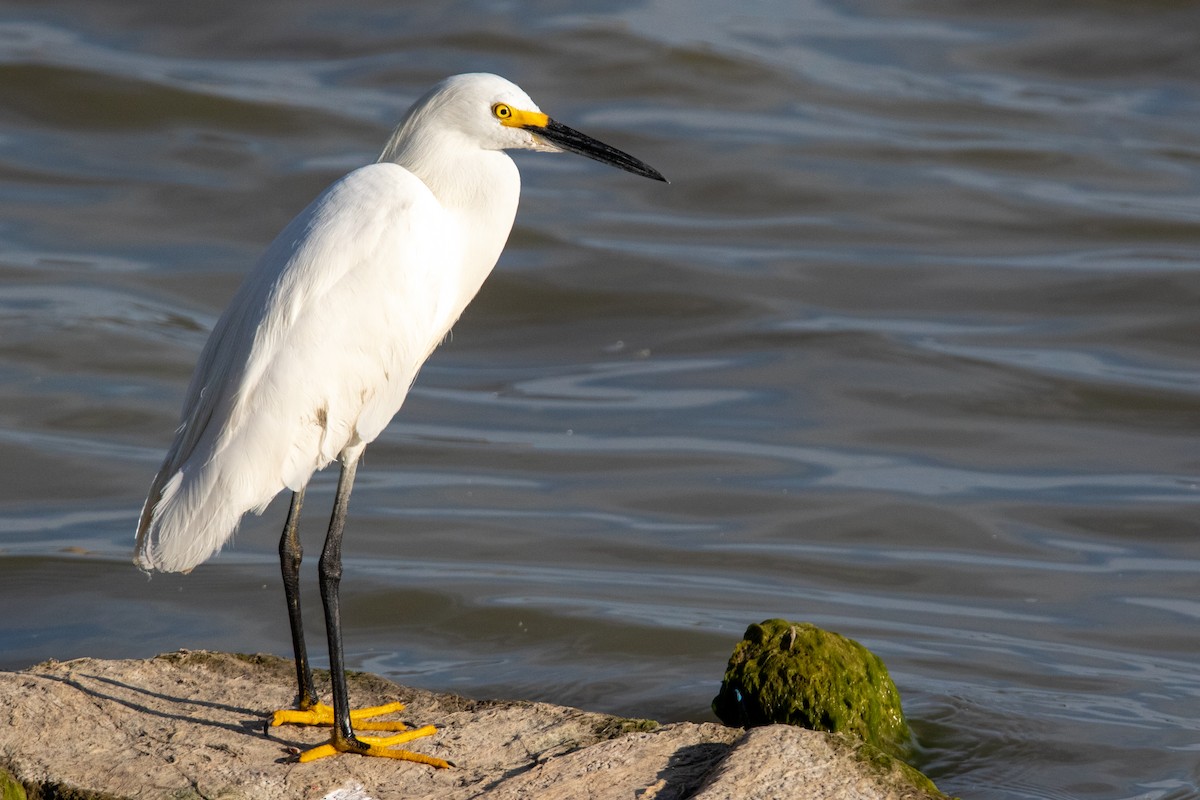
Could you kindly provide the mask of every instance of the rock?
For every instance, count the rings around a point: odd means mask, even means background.
[[[778,618],[750,625],[731,656],[719,694],[713,699],[713,710],[725,724],[749,727],[779,723],[815,730],[851,734],[895,756],[904,758],[912,739],[903,715],[899,693],[881,660],[858,642],[807,623],[794,623]]]
[[[292,662],[272,656],[247,656],[205,652],[179,652],[147,660],[46,662],[21,672],[0,672],[0,796],[7,800],[50,797],[78,800],[122,800],[126,798],[354,800],[504,798],[618,798],[719,800],[723,798],[936,798],[936,790],[913,780],[911,770],[861,743],[839,736],[774,725],[748,732],[713,724],[680,723],[665,725],[532,702],[477,701],[402,687],[370,674],[351,674],[350,689],[355,706],[401,700],[408,706],[402,717],[414,724],[437,723],[438,734],[412,743],[410,748],[452,760],[457,767],[440,771],[418,764],[346,755],[305,764],[294,762],[294,751],[325,739],[322,730],[280,727],[264,735],[264,719],[272,709],[290,706],[294,693]]]

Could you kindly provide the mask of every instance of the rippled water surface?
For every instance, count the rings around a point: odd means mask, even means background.
[[[351,509],[344,597],[350,663],[415,685],[470,694],[541,699],[660,719],[707,720],[726,657],[748,623],[775,616],[812,621],[863,641],[889,663],[921,745],[920,765],[945,791],[971,798],[1188,798],[1200,784],[1200,435],[1200,6],[1183,2],[622,2],[598,12],[589,4],[297,2],[281,3],[8,3],[0,11],[0,667],[79,656],[140,657],[180,647],[290,653],[274,551],[285,503],[247,520],[233,547],[189,576],[142,577],[129,563],[135,516],[174,427],[185,384],[207,331],[258,253],[285,222],[336,176],[375,157],[403,109],[438,78],[479,69],[514,78],[552,115],[640,156],[673,179],[666,187],[572,157],[517,154],[526,187],[516,230],[494,276],[427,367],[397,422],[368,450]],[[310,489],[305,544],[318,551],[335,475],[322,473]],[[314,564],[305,564],[313,642],[320,642]]]

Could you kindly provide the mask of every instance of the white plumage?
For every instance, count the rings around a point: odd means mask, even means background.
[[[515,85],[494,75],[474,74],[448,78],[415,103],[392,135],[378,163],[360,168],[332,184],[280,233],[256,264],[217,323],[199,359],[184,402],[180,427],[146,499],[138,524],[135,562],[145,570],[187,571],[217,552],[234,532],[246,511],[261,512],[281,490],[291,489],[294,503],[279,547],[297,660],[300,706],[305,715],[318,707],[304,645],[297,586],[301,549],[294,527],[312,473],[339,458],[343,471],[319,571],[329,639],[335,713],[334,749],[407,758],[354,739],[344,684],[337,593],[341,575],[341,540],[346,508],[359,456],[399,409],[423,362],[449,331],[495,265],[511,229],[519,200],[520,177],[505,149],[568,150],[662,181],[661,175],[638,160],[550,119]]]
[[[497,261],[515,218],[520,186],[516,166],[502,150],[468,145],[471,117],[449,99],[479,97],[475,106],[484,116],[496,101],[535,111],[534,103],[514,85],[495,76],[460,76],[439,86],[419,102],[397,129],[383,156],[390,159],[356,170],[331,185],[280,233],[252,270],[215,327],[192,376],[177,436],[150,491],[139,525],[137,560],[145,569],[185,572],[215,553],[232,534],[246,511],[260,512],[283,489],[297,490],[348,447],[360,447],[376,438],[398,410],[421,365],[463,311]],[[494,146],[533,145],[532,133],[497,125]]]

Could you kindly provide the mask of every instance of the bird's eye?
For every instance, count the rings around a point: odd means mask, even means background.
[[[496,103],[492,108],[492,112],[496,118],[503,120],[511,118],[513,115],[513,111],[511,107],[504,103]]]

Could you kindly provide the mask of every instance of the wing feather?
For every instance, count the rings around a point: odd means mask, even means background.
[[[421,364],[453,321],[438,319],[440,304],[461,265],[462,253],[454,222],[421,181],[397,164],[381,163],[358,169],[332,185],[282,231],[255,266],[216,325],[200,357],[188,389],[176,437],[151,488],[139,521],[135,561],[146,570],[187,571],[216,552],[235,530],[246,510],[260,512],[282,488],[297,490],[348,446],[371,441],[399,408]],[[368,407],[371,419],[366,431],[358,423]]]

